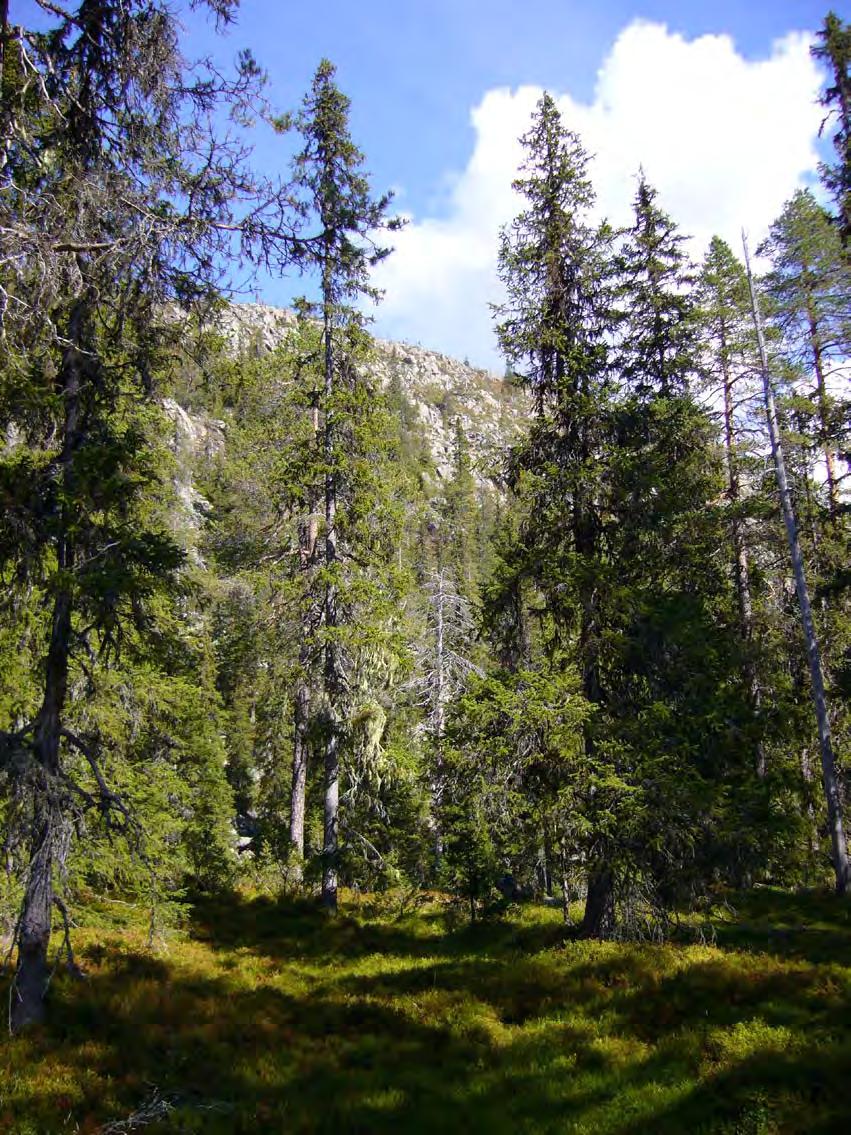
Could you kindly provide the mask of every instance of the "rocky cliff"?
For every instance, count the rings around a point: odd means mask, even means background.
[[[492,471],[501,467],[506,447],[517,437],[529,415],[529,402],[522,392],[499,376],[420,346],[377,339],[368,370],[383,388],[396,382],[421,423],[423,436],[430,450],[437,475],[442,478],[451,473],[457,422],[466,435],[477,478],[484,482]],[[271,351],[285,340],[295,326],[295,316],[291,311],[262,304],[232,304],[221,316],[217,327],[235,353]]]

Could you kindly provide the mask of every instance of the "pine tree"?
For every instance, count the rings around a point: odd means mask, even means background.
[[[744,645],[743,673],[754,714],[759,716],[762,700],[755,655],[755,628],[747,522],[748,516],[744,463],[746,451],[741,442],[740,422],[743,404],[747,402],[746,388],[749,375],[752,346],[748,323],[747,281],[743,268],[725,242],[716,236],[712,240],[702,266],[699,289],[702,320],[707,351],[705,362],[708,385],[713,394],[720,392],[722,407],[722,431],[732,566],[735,581],[741,639]],[[761,778],[766,774],[765,746],[759,739],[756,744],[756,771]]]
[[[830,218],[809,191],[797,191],[772,226],[767,240],[760,247],[760,254],[771,259],[772,268],[765,282],[772,320],[782,336],[783,353],[790,364],[800,370],[802,381],[798,383],[797,396],[811,399],[810,417],[816,424],[816,438],[825,467],[827,506],[832,522],[837,520],[841,474],[837,452],[844,448],[843,421],[847,408],[835,396],[844,374],[851,343],[851,319],[848,312],[851,301],[851,268],[842,254],[839,238]],[[807,376],[811,376],[812,389],[806,389]]]
[[[781,508],[786,530],[795,583],[798,607],[806,648],[810,674],[810,686],[817,723],[830,838],[837,893],[844,895],[851,881],[848,852],[844,829],[842,798],[834,754],[820,645],[814,622],[796,518],[787,479],[784,453],[777,414],[759,300],[750,269],[746,243],[745,253],[753,320],[757,337],[766,416]]]

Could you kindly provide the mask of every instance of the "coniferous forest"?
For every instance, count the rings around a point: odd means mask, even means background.
[[[486,445],[451,392],[411,382],[411,348],[374,341],[368,313],[381,298],[371,275],[404,225],[351,134],[349,101],[327,59],[291,113],[267,105],[261,64],[243,52],[230,72],[188,59],[177,14],[162,0],[36,0],[32,27],[17,25],[0,2],[0,777],[2,995],[8,1035],[0,1044],[0,1132],[246,1131],[830,1132],[850,1129],[851,882],[846,829],[851,798],[851,25],[829,12],[815,38],[827,148],[819,184],[797,191],[755,248],[714,238],[700,263],[646,173],[636,170],[631,223],[616,229],[595,211],[594,163],[552,96],[543,94],[523,136],[515,218],[498,235],[501,297],[492,310],[505,375],[464,370],[490,415]],[[293,278],[302,295],[265,342],[233,283],[256,275]],[[261,126],[281,135],[282,168],[273,178],[254,167],[251,134]],[[222,29],[238,17],[236,0],[198,0]]]

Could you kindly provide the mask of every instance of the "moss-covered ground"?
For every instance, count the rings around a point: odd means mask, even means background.
[[[558,909],[525,905],[497,921],[453,928],[438,900],[409,911],[350,897],[334,922],[309,905],[243,896],[195,905],[185,930],[156,951],[146,950],[143,916],[119,904],[91,904],[75,937],[84,980],[58,973],[53,983],[49,1024],[21,1039],[0,1041],[0,1132],[22,1135],[75,1132],[308,1132],[515,1133],[520,1132],[683,1133],[851,1132],[851,904],[825,895],[797,895],[761,890],[736,898],[716,917],[717,944],[604,944],[566,940]]]

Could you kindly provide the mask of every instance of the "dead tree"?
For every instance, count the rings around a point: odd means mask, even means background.
[[[813,618],[798,528],[789,487],[759,302],[752,275],[746,238],[743,232],[743,244],[754,325],[757,337],[766,419],[784,523],[790,552],[801,623],[804,635],[810,674],[811,690],[817,722],[822,767],[823,785],[826,801],[837,893],[844,896],[849,884],[849,862],[843,822],[841,793],[833,749],[820,648]]]

